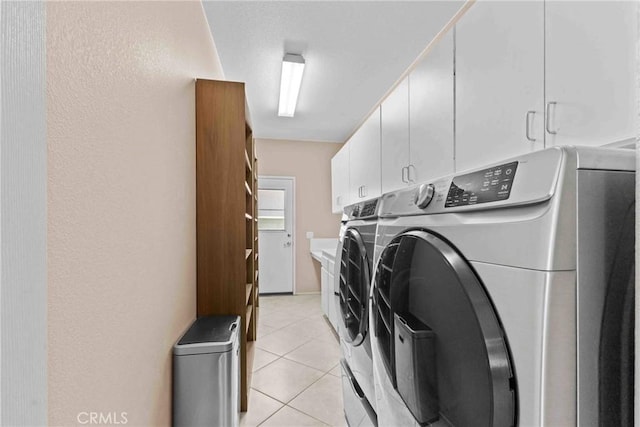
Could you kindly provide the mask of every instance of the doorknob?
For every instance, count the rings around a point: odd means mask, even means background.
[[[284,246],[285,247],[290,247],[292,243],[289,241],[285,243]]]

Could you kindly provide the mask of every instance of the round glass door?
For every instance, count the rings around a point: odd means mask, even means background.
[[[422,230],[413,230],[398,235],[385,248],[378,264],[374,285],[372,314],[375,327],[374,335],[391,381],[419,423],[431,423],[439,420],[454,426],[516,426],[516,386],[507,341],[497,314],[483,285],[471,267],[449,243],[433,233]]]
[[[340,280],[339,290],[341,315],[345,331],[345,341],[355,346],[361,344],[365,337],[367,329],[367,303],[369,291],[370,274],[365,245],[361,235],[356,229],[351,228],[346,231],[344,239],[341,257]]]

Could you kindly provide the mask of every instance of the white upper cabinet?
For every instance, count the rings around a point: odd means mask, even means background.
[[[331,161],[332,195],[332,213],[341,213],[344,207],[350,203],[349,196],[349,145],[345,144],[338,153],[335,154]]]
[[[450,31],[440,40],[410,74],[409,79],[409,112],[410,116],[409,149],[410,160],[408,170],[408,180],[412,183],[420,183],[430,179],[449,174],[453,172],[454,128],[454,107],[453,32]]]
[[[453,172],[454,123],[453,116],[454,91],[453,54],[453,33],[448,33],[440,40],[410,74],[394,90],[381,105],[381,182],[383,193],[441,176]]]
[[[460,171],[535,150],[544,148],[544,3],[540,1],[527,2],[487,1],[477,1],[458,22],[455,35],[456,51],[456,117],[455,170]]]
[[[408,182],[409,154],[409,87],[408,78],[405,78],[383,102],[381,106],[381,193],[388,192],[406,186]]]
[[[343,151],[348,154],[333,160],[333,212],[340,212],[344,206],[416,183],[426,182],[441,176],[485,165],[554,145],[602,145],[631,140],[637,134],[636,47],[638,36],[638,7],[635,1],[498,1],[478,0],[462,16],[454,29],[443,36],[352,137]]]
[[[633,1],[589,1],[575,2],[547,1],[545,10],[546,28],[546,107],[549,114],[547,118],[547,145],[571,144],[576,145],[601,145],[635,137],[637,132],[636,122],[637,112],[636,71],[636,59],[638,4]]]
[[[380,175],[381,171],[380,154],[380,107],[378,107],[366,120],[363,124],[350,139],[347,143],[350,147],[349,164],[350,198],[350,203],[355,203],[359,201],[376,197],[381,194],[381,186]]]

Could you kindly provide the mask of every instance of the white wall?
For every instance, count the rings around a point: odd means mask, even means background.
[[[45,7],[43,2],[1,1],[0,6],[0,216],[0,269],[1,273],[0,296],[0,425],[33,426],[46,424],[47,416],[46,241],[46,164],[45,59]]]
[[[258,162],[258,173],[262,176],[293,176],[296,180],[295,209],[296,221],[295,240],[295,289],[297,294],[320,292],[321,269],[320,264],[312,259],[310,252],[310,243],[306,236],[306,232],[313,231],[316,238],[334,238],[338,235],[340,224],[340,215],[331,214],[331,159],[343,145],[320,142],[262,139],[256,139],[256,154]]]
[[[196,315],[195,78],[223,78],[223,74],[200,1],[154,2],[47,2],[48,250],[49,425],[74,425],[87,420],[86,412],[99,412],[122,424],[124,411],[128,425],[145,426],[171,425],[171,351],[174,343]]]

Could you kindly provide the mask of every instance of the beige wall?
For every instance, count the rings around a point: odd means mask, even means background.
[[[127,413],[128,425],[170,425],[171,404],[171,346],[195,316],[196,253],[195,234],[195,144],[194,77],[222,78],[222,71],[200,2],[51,2],[47,4],[48,256],[49,424],[54,425],[76,425],[79,412]]]
[[[295,210],[296,214],[295,244],[296,268],[296,293],[320,292],[320,264],[312,259],[309,250],[309,241],[306,237],[306,231],[313,231],[316,238],[337,238],[340,224],[340,215],[331,214],[331,159],[343,145],[333,143],[258,139],[256,146],[259,175],[292,176],[296,178]]]

